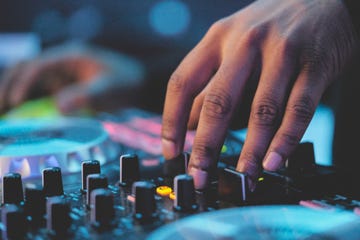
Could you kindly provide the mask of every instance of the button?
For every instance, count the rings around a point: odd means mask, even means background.
[[[110,190],[101,188],[97,189],[94,189],[91,193],[91,202],[90,207],[91,211],[90,216],[91,222],[95,227],[100,228],[106,228],[112,226],[114,217],[115,217],[114,204],[114,198],[113,194]]]
[[[185,212],[189,211],[193,211],[197,209],[196,199],[195,195],[194,182],[193,177],[187,174],[183,174],[176,176],[174,179],[174,190],[175,194],[174,207],[175,210]]]
[[[103,188],[108,188],[108,181],[107,177],[103,174],[89,174],[87,177],[87,186],[88,190],[87,191],[86,204],[89,208],[90,207],[91,193],[94,189]]]
[[[71,226],[70,208],[70,204],[61,196],[55,196],[47,198],[46,209],[46,218],[47,220],[46,225],[48,230],[51,234],[58,235],[67,235]]]
[[[134,218],[141,221],[147,221],[152,219],[157,216],[156,215],[155,189],[155,185],[149,182],[145,181],[138,181],[133,183],[132,188],[132,194],[133,194],[135,198],[134,209]]]
[[[135,154],[125,154],[127,155],[122,155],[120,158],[120,176],[119,185],[124,186],[131,186],[132,183],[139,180],[140,179],[139,160],[137,155]]]
[[[24,239],[26,235],[27,229],[26,218],[24,213],[20,207],[14,204],[5,204],[1,210],[1,213],[2,223],[4,227],[2,234],[2,238],[5,239]]]
[[[4,175],[2,179],[2,203],[5,204],[20,204],[24,199],[23,192],[22,179],[20,174],[16,173],[9,173],[5,175]]]
[[[61,169],[58,167],[50,167],[52,168],[47,168],[43,170],[42,174],[42,178],[43,190],[45,194],[46,197],[56,196],[60,196],[64,194],[63,190],[63,186]]]
[[[172,188],[167,186],[160,186],[156,188],[156,193],[161,196],[165,196],[163,197],[170,196],[168,195],[172,192]]]
[[[82,172],[81,170],[82,180],[82,191],[86,191],[87,187],[87,176],[90,174],[100,173],[100,162],[97,160],[89,160],[91,161],[86,161],[82,162],[81,167],[82,165]]]

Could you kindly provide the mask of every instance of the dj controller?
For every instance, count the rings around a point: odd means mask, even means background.
[[[63,117],[0,122],[1,224],[1,239],[360,239],[360,192],[357,188],[358,184],[348,184],[358,179],[347,172],[338,171],[331,167],[316,165],[312,142],[302,142],[283,168],[276,172],[263,171],[253,192],[248,189],[246,174],[236,171],[235,164],[244,143],[230,131],[220,152],[217,169],[206,190],[200,191],[194,189],[192,177],[186,173],[195,132],[188,131],[183,154],[174,159],[164,161],[161,152],[161,116],[138,109],[125,109],[111,114],[99,114],[95,119]]]

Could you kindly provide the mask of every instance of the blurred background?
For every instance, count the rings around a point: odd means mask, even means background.
[[[130,76],[137,75],[128,79],[141,78],[137,91],[130,91],[132,96],[124,94],[120,98],[136,97],[135,105],[150,111],[161,113],[168,79],[183,58],[196,44],[204,35],[213,22],[221,18],[229,15],[249,4],[252,0],[133,0],[129,1],[109,0],[14,0],[0,2],[0,74],[22,61],[30,61],[41,57],[49,49],[70,45],[75,46],[89,46],[102,49],[106,49],[107,53],[123,56],[119,62],[124,64],[122,68],[115,64],[115,68],[122,69],[125,73],[130,67],[141,74],[130,72]],[[323,104],[319,108],[314,119],[305,135],[304,140],[315,141],[316,158],[319,163],[329,165],[332,161],[331,153],[334,122],[333,112],[328,106],[333,106],[331,88],[323,100]],[[247,119],[247,114],[239,114],[238,126],[245,126]],[[60,50],[51,53],[56,57],[60,54],[73,53],[77,51],[73,46],[68,52]],[[115,106],[120,106],[120,100],[112,97],[110,105]],[[20,94],[20,90],[13,90],[10,97],[4,97],[2,101]],[[128,65],[128,59],[137,64]],[[243,112],[248,113],[248,109],[242,108]],[[245,135],[246,131],[242,131],[240,135]],[[96,84],[92,88],[99,88]],[[54,94],[53,90],[47,93]],[[8,92],[5,87],[3,92]]]
[[[71,0],[28,1],[24,0],[16,0],[12,1],[1,1],[0,14],[0,63],[3,69],[6,64],[12,64],[22,58],[31,58],[50,47],[72,42],[91,44],[107,48],[112,51],[127,54],[139,60],[145,68],[146,75],[144,90],[139,97],[145,98],[143,102],[145,107],[157,112],[161,111],[166,82],[173,71],[187,52],[191,50],[202,37],[213,22],[238,10],[251,2],[250,0],[199,0],[195,1],[187,0],[133,0],[129,1]],[[9,33],[17,35],[8,36]]]

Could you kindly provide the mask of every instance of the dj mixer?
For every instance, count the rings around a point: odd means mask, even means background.
[[[199,191],[194,189],[192,177],[187,174],[187,166],[195,133],[188,131],[183,153],[175,159],[165,161],[161,154],[161,116],[138,109],[124,109],[110,114],[104,113],[91,118],[61,117],[0,121],[1,223],[1,239],[360,239],[360,191],[348,182],[356,181],[356,177],[329,167],[316,165],[312,142],[302,142],[283,168],[276,172],[264,171],[258,180],[256,190],[252,192],[247,188],[247,174],[236,171],[235,164],[244,143],[230,131],[221,150],[217,168],[207,190]]]

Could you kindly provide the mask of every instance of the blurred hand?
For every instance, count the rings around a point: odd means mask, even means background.
[[[196,189],[202,189],[207,185],[208,177],[216,169],[216,163],[230,123],[237,105],[241,102],[246,85],[253,81],[257,83],[256,91],[252,100],[251,111],[249,119],[247,137],[237,164],[237,170],[248,174],[250,188],[254,189],[256,180],[262,168],[271,171],[278,170],[300,141],[326,88],[337,78],[351,59],[357,43],[352,24],[346,8],[340,0],[259,0],[230,16],[215,23],[200,42],[184,59],[172,75],[168,84],[163,116],[163,154],[166,159],[174,158],[182,152],[187,127],[197,127],[196,135],[189,164],[189,174],[193,175]],[[249,77],[260,68],[260,76],[257,80]]]
[[[26,62],[21,62],[7,70],[3,75],[0,81],[0,113],[19,105],[26,100],[51,95],[55,97],[60,111],[65,114],[70,114],[84,108],[95,110],[103,110],[128,104],[135,100],[136,93],[135,92],[141,85],[144,79],[144,70],[142,65],[132,58],[103,49],[95,47],[82,45],[62,45],[47,50],[37,58]]]

